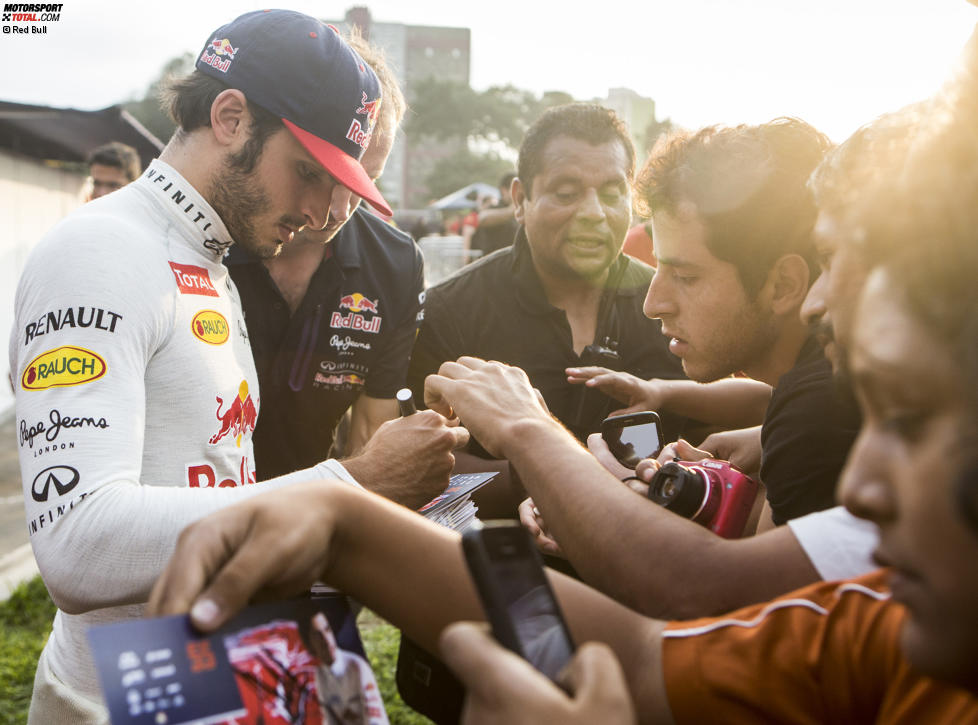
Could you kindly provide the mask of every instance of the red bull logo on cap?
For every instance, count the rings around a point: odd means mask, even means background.
[[[228,39],[223,38],[221,39],[214,39],[205,49],[201,55],[200,61],[205,63],[226,74],[231,63],[240,48],[234,48]]]
[[[367,115],[369,127],[372,128],[376,122],[379,112],[382,99],[378,98],[372,101],[368,101],[366,93],[362,91],[362,99],[361,104],[354,112],[361,115]]]
[[[210,46],[210,50],[217,55],[222,56],[226,56],[231,59],[233,59],[238,49],[233,47],[228,39],[224,38],[225,39],[215,39]]]
[[[218,407],[215,415],[220,424],[219,431],[208,440],[211,445],[215,445],[227,436],[234,436],[236,445],[240,448],[242,436],[254,431],[257,420],[258,408],[250,396],[247,381],[243,379],[239,387],[238,395],[222,414],[223,400],[220,396],[216,396]]]
[[[345,295],[341,297],[338,305],[339,309],[348,309],[354,312],[370,312],[376,314],[379,312],[378,306],[379,300],[371,300],[359,293],[354,293],[350,295]]]

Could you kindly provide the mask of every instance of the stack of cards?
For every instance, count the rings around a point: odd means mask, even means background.
[[[482,473],[465,473],[452,475],[447,489],[440,495],[418,510],[423,515],[429,520],[460,532],[464,531],[476,519],[477,507],[471,499],[471,494],[497,476],[498,472],[486,472]]]

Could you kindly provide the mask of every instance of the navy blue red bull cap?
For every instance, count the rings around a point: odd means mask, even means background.
[[[247,13],[214,31],[197,59],[196,69],[243,92],[250,101],[281,117],[285,126],[314,158],[340,183],[385,214],[391,215],[391,209],[359,161],[369,141],[378,115],[381,98],[380,85],[374,72],[351,47],[342,40],[335,29],[308,15],[288,10],[264,10]]]

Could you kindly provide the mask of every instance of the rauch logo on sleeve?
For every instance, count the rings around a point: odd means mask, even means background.
[[[170,261],[169,264],[173,272],[181,294],[189,294],[215,297],[219,295],[210,279],[209,272],[206,268],[197,266],[177,263]]]
[[[100,378],[106,373],[106,363],[99,355],[86,349],[70,346],[63,346],[43,353],[32,360],[26,367],[22,375],[21,385],[24,390],[43,390],[55,387],[73,386],[88,383]]]

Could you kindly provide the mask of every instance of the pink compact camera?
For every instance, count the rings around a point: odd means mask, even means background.
[[[648,491],[648,498],[669,510],[698,523],[724,538],[741,538],[758,493],[758,483],[728,462],[708,458],[695,462],[675,461],[664,464],[651,480]]]

